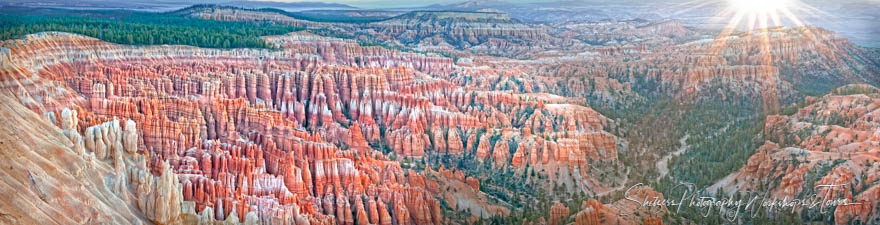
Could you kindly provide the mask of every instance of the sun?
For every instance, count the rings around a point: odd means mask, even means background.
[[[722,0],[726,5],[720,16],[730,19],[726,28],[739,29],[739,26],[745,26],[749,32],[754,29],[762,29],[779,26],[785,26],[786,22],[783,19],[798,26],[803,26],[802,22],[795,15],[791,10],[803,8],[805,5],[799,0]]]
[[[766,28],[769,26],[778,26],[783,24],[780,20],[780,15],[783,15],[791,20],[797,20],[788,8],[795,6],[798,0],[727,0],[729,5],[728,10],[734,13],[734,17],[731,22],[739,24],[741,22],[737,20],[747,20],[746,24],[750,29],[757,28]]]
[[[791,4],[791,0],[728,0],[731,7],[736,11],[740,13],[751,14],[755,15],[758,14],[774,14],[787,9],[788,5]]]

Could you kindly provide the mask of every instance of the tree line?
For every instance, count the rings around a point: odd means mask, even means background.
[[[186,45],[211,48],[272,48],[272,46],[260,38],[260,36],[282,34],[304,29],[297,27],[273,24],[207,20],[164,13],[143,12],[120,10],[75,10],[51,9],[15,11],[11,9],[2,9],[0,13],[0,40],[20,38],[28,34],[50,31],[58,31],[79,34],[100,39],[108,42],[133,45]]]

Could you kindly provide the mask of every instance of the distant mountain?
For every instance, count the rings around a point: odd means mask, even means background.
[[[553,23],[575,21],[595,21],[612,19],[627,20],[639,18],[648,19],[656,19],[661,16],[651,13],[644,13],[651,10],[633,10],[634,7],[640,4],[615,2],[595,1],[584,2],[582,1],[567,1],[524,3],[515,3],[502,0],[472,0],[464,2],[444,5],[437,4],[421,8],[419,10],[439,10],[462,11],[487,12],[504,12],[514,18],[527,23]]]
[[[320,10],[349,10],[360,9],[355,7],[338,3],[310,2],[286,2],[237,0],[233,1],[225,0],[131,0],[125,1],[103,0],[80,0],[76,1],[62,0],[7,0],[5,1],[0,1],[0,6],[41,7],[51,7],[81,9],[127,9],[147,11],[165,11],[187,7],[196,4],[213,4],[246,8],[276,8],[291,11]]]
[[[284,2],[262,1],[230,1],[232,2],[219,3],[217,4],[246,8],[276,8],[291,11],[320,10],[348,10],[357,9],[359,8],[347,5],[338,3],[310,2]]]
[[[9,7],[49,7],[58,8],[81,9],[125,9],[147,11],[165,11],[188,6],[193,4],[192,2],[174,1],[159,1],[137,0],[125,1],[103,0],[81,0],[77,1],[59,0],[5,0],[0,2],[0,6]]]

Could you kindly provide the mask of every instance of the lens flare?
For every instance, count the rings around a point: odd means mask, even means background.
[[[832,18],[836,16],[812,6],[803,0],[692,0],[672,6],[669,10],[674,10],[672,16],[700,10],[713,11],[717,14],[704,21],[708,24],[723,26],[710,29],[720,28],[719,32],[705,54],[725,57],[744,54],[741,52],[728,52],[728,40],[741,39],[736,44],[744,43],[749,52],[744,53],[753,59],[752,63],[770,68],[780,66],[776,63],[785,63],[776,60],[781,52],[774,51],[775,45],[784,45],[789,44],[776,37],[791,35],[801,35],[813,44],[821,54],[831,56],[829,60],[834,60],[843,65],[841,59],[852,60],[848,53],[837,47],[835,41],[830,41],[824,32],[815,32],[823,29],[810,26],[797,16],[802,16],[814,18]],[[704,57],[700,63],[707,65],[717,63],[713,57]],[[763,100],[767,102],[775,102],[776,95],[768,92]]]
[[[782,25],[780,19],[780,14],[789,17],[790,12],[789,7],[797,3],[796,0],[727,0],[729,7],[729,11],[731,11],[740,19],[744,19],[748,21],[746,25],[751,29],[754,28],[766,28],[770,26],[778,26]],[[797,20],[794,18],[787,18],[791,20]]]
[[[789,4],[789,0],[728,0],[728,2],[735,10],[740,12],[752,14],[756,14],[775,13],[786,8]]]

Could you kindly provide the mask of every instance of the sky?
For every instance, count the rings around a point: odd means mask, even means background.
[[[426,6],[434,4],[448,4],[464,2],[466,0],[428,0],[424,1],[402,0],[307,0],[303,1],[299,0],[256,0],[259,1],[292,2],[325,2],[340,3],[362,8],[392,8],[415,7]],[[554,0],[506,0],[506,2],[519,3],[544,2],[551,2]]]
[[[534,10],[540,10],[556,8],[574,12],[580,11],[614,17],[624,17],[628,13],[640,18],[654,15],[669,16],[661,19],[676,19],[685,21],[687,25],[702,26],[716,24],[722,28],[729,18],[713,15],[714,11],[710,9],[695,8],[689,7],[710,1],[715,5],[738,0],[477,0],[517,3],[560,2],[552,4],[543,4]],[[805,24],[824,27],[866,46],[880,47],[880,0],[742,0],[752,2],[775,1],[795,1],[804,3],[820,13],[805,13],[792,10]],[[467,0],[423,0],[419,1],[407,0],[0,0],[0,5],[29,6],[100,9],[115,9],[119,8],[152,11],[164,11],[175,10],[195,4],[211,3],[215,4],[233,1],[313,2],[338,3],[366,9],[399,8],[413,8],[439,4],[445,5],[464,2]],[[678,14],[679,8],[690,10],[686,13]],[[716,17],[721,21],[713,21]]]
[[[421,0],[417,1],[413,0],[251,0],[255,1],[294,2],[317,2],[340,3],[362,8],[394,8],[415,7],[426,6],[434,4],[450,4],[463,2],[467,0]],[[864,2],[880,4],[880,0],[800,0],[807,2]],[[576,0],[574,1],[595,2],[603,2],[607,3],[620,2],[628,2],[637,4],[643,1],[621,0]],[[557,0],[501,0],[506,2],[517,3],[550,2],[559,1]],[[665,2],[675,2],[677,3],[686,2],[689,0],[669,0]],[[645,2],[657,0],[642,0]],[[223,0],[214,0],[217,1],[225,1]],[[656,1],[660,3],[664,1]]]

